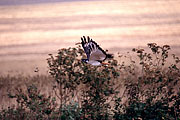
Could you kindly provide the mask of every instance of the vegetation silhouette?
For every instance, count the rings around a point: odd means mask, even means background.
[[[22,119],[49,119],[72,120],[80,119],[85,120],[89,120],[93,119],[98,120],[107,120],[111,119],[118,120],[161,120],[165,119],[170,120],[172,119],[179,120],[180,116],[180,89],[179,85],[180,75],[180,71],[179,67],[180,59],[175,54],[169,55],[170,47],[169,45],[158,46],[156,43],[149,43],[148,46],[152,52],[147,52],[143,49],[139,49],[133,48],[132,51],[138,57],[136,58],[129,57],[118,54],[118,59],[109,60],[109,66],[94,66],[81,62],[81,57],[84,56],[84,51],[79,47],[76,48],[60,49],[55,57],[50,53],[47,61],[49,68],[49,72],[53,79],[51,78],[53,85],[52,90],[54,94],[48,95],[43,95],[35,84],[28,84],[25,90],[19,88],[15,91],[8,94],[10,98],[15,99],[18,104],[14,107],[9,107],[6,109],[2,109],[0,113],[0,119],[15,119],[13,120]],[[172,58],[172,59],[169,65],[168,58]]]

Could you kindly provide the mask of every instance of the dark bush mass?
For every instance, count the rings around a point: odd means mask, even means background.
[[[136,56],[136,58],[124,56],[118,54],[118,58],[109,60],[109,66],[94,66],[84,63],[80,60],[84,54],[83,50],[78,47],[76,48],[60,49],[55,57],[50,53],[47,61],[49,68],[49,72],[53,79],[51,79],[52,83],[52,93],[47,95],[40,92],[43,91],[35,84],[26,84],[25,89],[18,88],[8,94],[9,98],[16,100],[16,104],[7,108],[3,108],[0,112],[0,119],[12,119],[17,120],[21,119],[28,120],[50,119],[71,120],[93,120],[91,119],[100,120],[107,120],[111,119],[118,120],[180,120],[180,76],[180,71],[179,67],[180,59],[175,54],[169,55],[170,45],[159,46],[154,43],[150,43],[148,46],[152,52],[147,52],[143,49],[132,49],[132,51]],[[37,82],[39,77],[36,77]]]

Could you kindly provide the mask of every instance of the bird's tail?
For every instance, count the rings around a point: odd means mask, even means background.
[[[107,54],[107,58],[114,58],[113,54]]]

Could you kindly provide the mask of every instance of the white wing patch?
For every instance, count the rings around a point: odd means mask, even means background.
[[[88,63],[92,65],[97,66],[101,65],[101,63],[97,61],[92,60],[91,62],[91,59]]]

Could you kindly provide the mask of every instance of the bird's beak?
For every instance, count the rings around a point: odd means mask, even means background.
[[[104,65],[109,65],[109,63],[102,62],[101,64]]]
[[[77,43],[74,44],[77,45],[82,44],[79,42]]]

